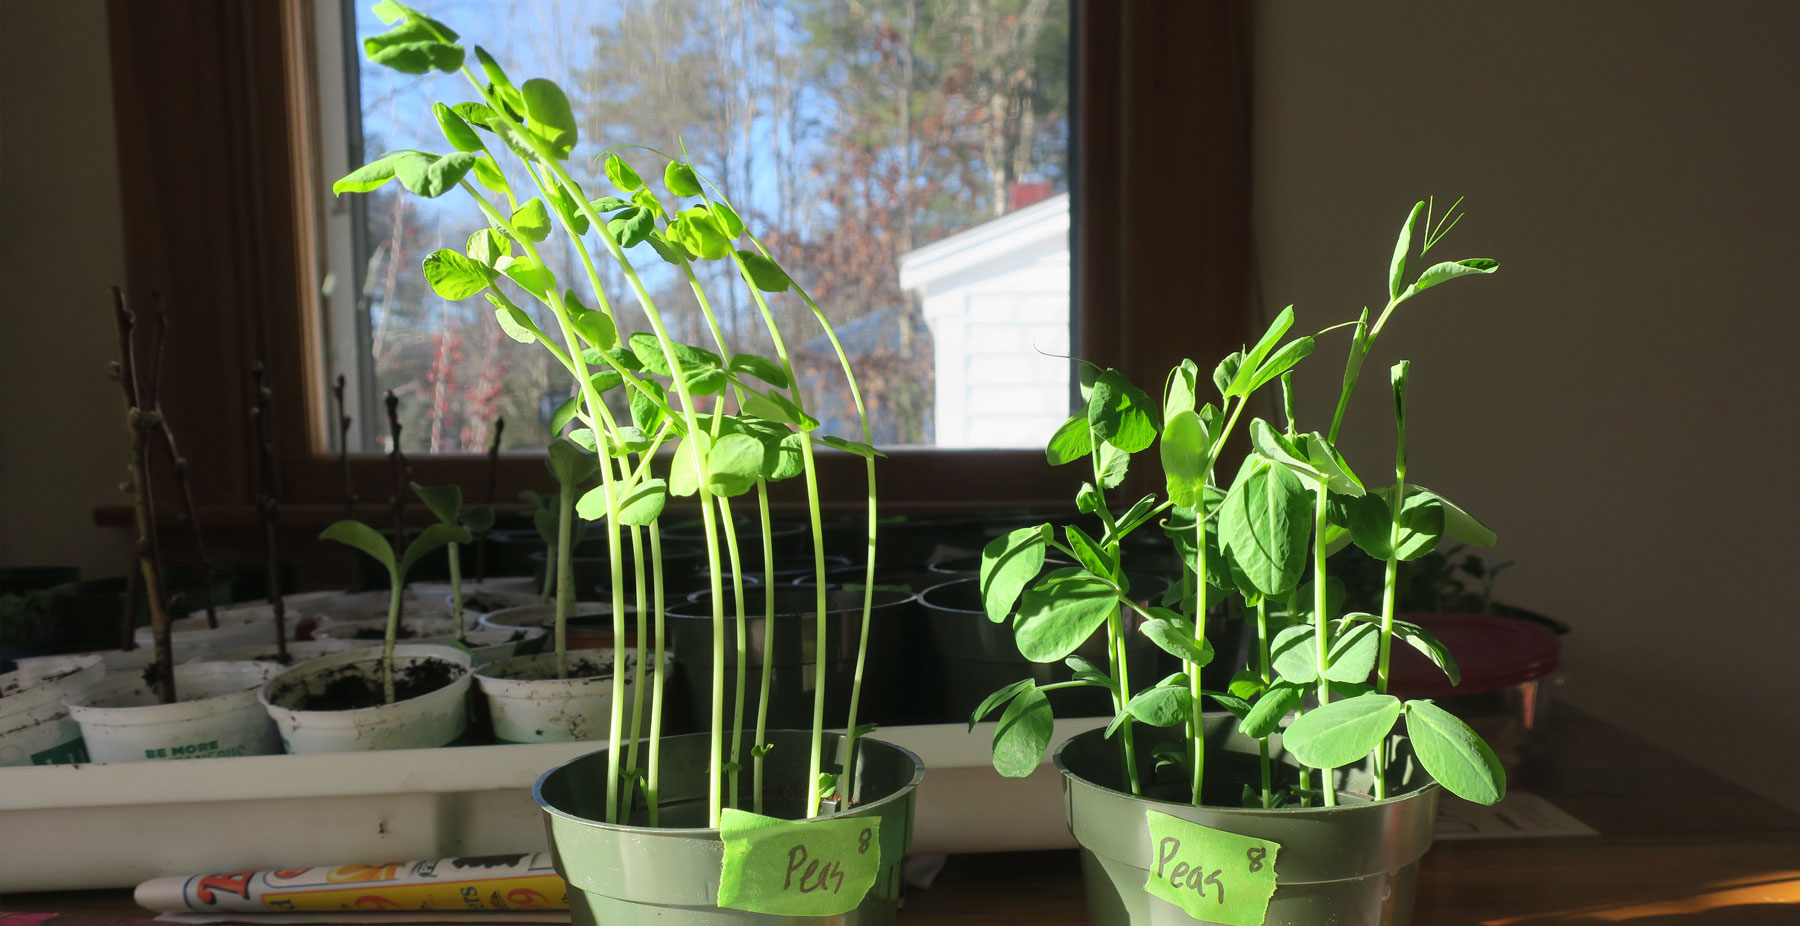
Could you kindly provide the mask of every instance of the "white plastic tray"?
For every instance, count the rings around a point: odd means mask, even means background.
[[[293,756],[270,756],[0,769],[0,892],[122,888],[159,876],[545,850],[543,822],[529,789],[543,771],[597,747],[590,742]],[[1069,847],[1060,778],[1048,763],[1027,779],[1004,779],[992,770],[989,752],[993,723],[968,731],[964,724],[891,727],[875,735],[921,755],[928,771],[918,791],[914,853],[984,852]],[[1104,718],[1057,720],[1053,745],[1103,723]]]

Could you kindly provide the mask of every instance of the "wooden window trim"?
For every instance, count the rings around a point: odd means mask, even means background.
[[[170,4],[109,0],[109,15],[127,247],[128,291],[141,302],[152,290],[164,294],[171,321],[165,406],[202,478],[196,487],[204,521],[225,529],[250,526],[253,458],[245,433],[252,363],[266,357],[276,395],[285,522],[314,527],[343,513],[344,474],[320,438],[334,413],[327,406],[310,285],[319,233],[312,206],[315,158],[306,127],[314,116],[309,0],[239,0]],[[1118,4],[1075,1],[1076,136],[1073,313],[1082,354],[1152,389],[1180,357],[1212,358],[1242,342],[1251,315],[1249,1],[1198,4],[1183,0]],[[884,508],[919,512],[1068,504],[1081,474],[1047,467],[1039,451],[897,450],[877,470]],[[853,510],[866,502],[860,458],[832,453],[821,458],[821,484],[828,507]],[[478,454],[412,456],[413,477],[427,484],[485,485],[485,462]],[[385,456],[352,455],[350,474],[368,516],[392,491]],[[540,460],[507,456],[500,464],[498,501],[548,482]],[[1148,491],[1156,475],[1152,462],[1131,477]],[[797,487],[783,486],[780,504],[799,505]],[[99,512],[105,522],[122,522],[119,508]]]

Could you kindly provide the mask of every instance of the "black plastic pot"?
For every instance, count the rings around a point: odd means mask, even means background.
[[[977,578],[954,579],[926,590],[920,597],[930,629],[930,636],[943,679],[948,717],[961,722],[993,691],[1029,676],[1041,684],[1071,680],[1073,672],[1065,663],[1043,664],[1031,662],[1019,653],[1010,622],[995,623],[988,620],[982,605]],[[1127,656],[1132,692],[1147,688],[1178,669],[1176,661],[1139,633],[1127,632]],[[1056,690],[1048,694],[1057,716],[1102,716],[1114,713],[1110,695],[1100,688],[1082,687]],[[1155,601],[1168,584],[1155,576],[1131,576],[1132,593],[1138,599]],[[1109,663],[1104,634],[1096,634],[1076,652],[1104,669]],[[1135,628],[1140,618],[1126,609],[1127,628]]]
[[[841,924],[859,926],[894,923],[899,896],[899,867],[911,841],[916,789],[925,772],[918,757],[903,748],[866,737],[858,740],[854,808],[832,816],[843,818],[878,817],[881,867],[869,892],[855,910],[837,917],[782,917],[718,908],[716,902],[724,848],[716,829],[705,828],[710,746],[706,734],[666,737],[662,744],[660,828],[650,829],[639,789],[629,825],[605,824],[606,749],[587,754],[546,772],[533,787],[533,796],[544,813],[555,868],[568,883],[569,912],[575,925],[660,923],[675,926],[724,926],[728,924]],[[776,747],[767,758],[766,776],[772,783],[764,813],[791,819],[802,817],[811,734],[803,731],[771,730],[767,737]],[[828,734],[825,745],[827,762],[835,765],[843,738]]]
[[[1259,784],[1257,741],[1236,733],[1232,717],[1207,715],[1207,806],[1194,807],[1186,801],[1190,788],[1173,766],[1154,773],[1153,748],[1180,740],[1177,730],[1137,726],[1136,737],[1140,774],[1150,776],[1143,796],[1132,796],[1124,786],[1119,742],[1096,730],[1074,736],[1056,751],[1055,761],[1064,778],[1070,829],[1081,848],[1083,876],[1090,922],[1104,926],[1189,926],[1198,922],[1180,908],[1146,892],[1145,885],[1157,863],[1146,811],[1156,811],[1214,829],[1276,842],[1275,889],[1264,922],[1270,926],[1409,926],[1419,861],[1431,846],[1439,789],[1412,758],[1403,736],[1394,739],[1388,799],[1376,802],[1368,796],[1370,780],[1364,768],[1337,770],[1338,807],[1288,807],[1271,810],[1241,807],[1243,786]],[[1296,768],[1281,750],[1278,735],[1270,739],[1280,786],[1297,780]]]
[[[965,517],[913,517],[900,515],[880,518],[877,529],[876,563],[880,566],[903,568],[920,566],[944,551],[978,550],[983,540],[982,522],[977,519]],[[866,562],[868,524],[865,517],[846,516],[833,518],[824,525],[826,553],[845,557],[850,562]]]
[[[123,576],[79,581],[53,588],[51,605],[57,627],[55,646],[57,652],[80,652],[115,649],[121,645],[121,618],[124,614],[129,583]],[[166,570],[165,580],[170,617],[180,617],[204,608],[204,581],[198,570],[178,567]],[[214,579],[211,590],[216,607],[233,603],[231,582],[223,577]],[[149,606],[140,592],[133,627],[148,626],[150,622]]]
[[[864,596],[861,591],[827,590],[827,641],[824,647],[817,646],[816,598],[812,589],[785,586],[770,590],[746,589],[745,603],[748,656],[746,725],[753,717],[764,664],[769,667],[771,688],[769,727],[812,728],[816,659],[826,659],[825,725],[832,728],[845,725],[861,632]],[[891,658],[898,640],[917,629],[912,594],[876,590],[870,620],[868,654],[857,722],[894,723],[896,699],[913,697],[912,685],[897,691],[895,665]],[[711,593],[669,607],[666,628],[677,669],[677,688],[685,693],[692,713],[690,730],[709,726],[712,700],[713,639]],[[725,662],[726,710],[731,711],[735,687],[735,608],[727,592],[725,650],[716,656]],[[765,652],[765,601],[771,591],[775,595],[776,627],[773,650]]]

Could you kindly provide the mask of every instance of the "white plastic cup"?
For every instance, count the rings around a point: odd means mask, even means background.
[[[351,640],[363,645],[380,644],[385,634],[387,619],[383,616],[378,618],[340,619],[329,619],[321,621],[314,634],[314,639]],[[401,626],[413,634],[396,642],[423,644],[448,644],[455,639],[454,622],[447,612],[431,611],[417,614],[407,614],[401,618]],[[358,636],[366,632],[370,636]]]
[[[0,675],[0,727],[0,766],[65,764],[89,761],[79,725],[71,719],[62,699],[100,682],[107,672],[102,658],[95,653],[76,656],[41,657],[12,673]]]
[[[267,682],[257,696],[275,722],[288,753],[308,754],[437,747],[455,744],[464,735],[468,717],[468,698],[472,681],[470,654],[460,649],[441,645],[408,643],[395,645],[395,672],[419,661],[439,660],[451,663],[460,672],[453,682],[437,690],[415,698],[367,708],[335,711],[310,711],[297,708],[305,696],[322,691],[335,677],[348,672],[379,678],[382,647],[363,648],[325,656],[289,669]]]
[[[280,745],[273,722],[256,698],[259,688],[282,667],[275,664],[249,661],[213,661],[179,665],[175,670],[177,702],[163,705],[139,672],[111,677],[63,700],[80,729],[92,762],[119,762],[278,754]]]
[[[367,647],[367,641],[354,641],[330,639],[305,641],[289,641],[286,647],[290,660],[287,666],[293,667],[323,656]],[[277,651],[273,641],[262,644],[224,651],[204,657],[206,661],[236,661],[243,660],[263,662],[276,662]]]
[[[233,649],[273,639],[273,627],[270,614],[247,611],[217,613],[218,628],[208,628],[206,615],[201,612],[171,621],[171,644],[178,651],[198,653],[202,655],[227,649]],[[134,630],[134,641],[139,649],[152,649],[154,644],[153,628],[146,626]]]

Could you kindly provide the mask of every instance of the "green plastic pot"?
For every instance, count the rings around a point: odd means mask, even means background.
[[[1264,921],[1265,926],[1408,926],[1420,860],[1431,845],[1440,789],[1412,758],[1404,736],[1390,741],[1389,798],[1377,802],[1368,797],[1372,780],[1364,766],[1337,769],[1338,807],[1289,807],[1270,810],[1241,808],[1242,787],[1260,783],[1257,741],[1238,733],[1229,714],[1207,715],[1206,807],[1187,804],[1188,786],[1172,766],[1151,774],[1155,746],[1182,740],[1178,728],[1135,727],[1140,775],[1150,774],[1141,797],[1124,790],[1119,745],[1096,730],[1074,736],[1057,750],[1054,761],[1063,775],[1070,829],[1081,848],[1083,876],[1090,920],[1096,926],[1189,926],[1198,922],[1180,908],[1144,891],[1155,859],[1145,811],[1153,810],[1215,829],[1277,842],[1276,887]],[[1278,786],[1297,782],[1297,765],[1281,750],[1278,734],[1270,739]]]
[[[881,868],[869,893],[857,909],[838,917],[785,917],[718,908],[716,902],[724,847],[716,829],[705,828],[709,737],[703,733],[663,738],[661,828],[649,828],[640,790],[629,825],[603,824],[607,752],[603,749],[577,758],[542,775],[532,793],[545,815],[554,866],[568,884],[568,901],[574,925],[656,922],[673,926],[702,926],[825,923],[864,926],[895,923],[900,886],[900,863],[911,842],[916,789],[925,772],[918,757],[904,748],[869,738],[859,739],[855,793],[861,803],[835,816],[880,818]],[[811,734],[783,729],[766,734],[775,747],[765,762],[769,787],[765,814],[792,819],[802,817]],[[836,764],[843,738],[832,733],[825,741],[827,765]],[[750,775],[740,776],[747,790]]]

